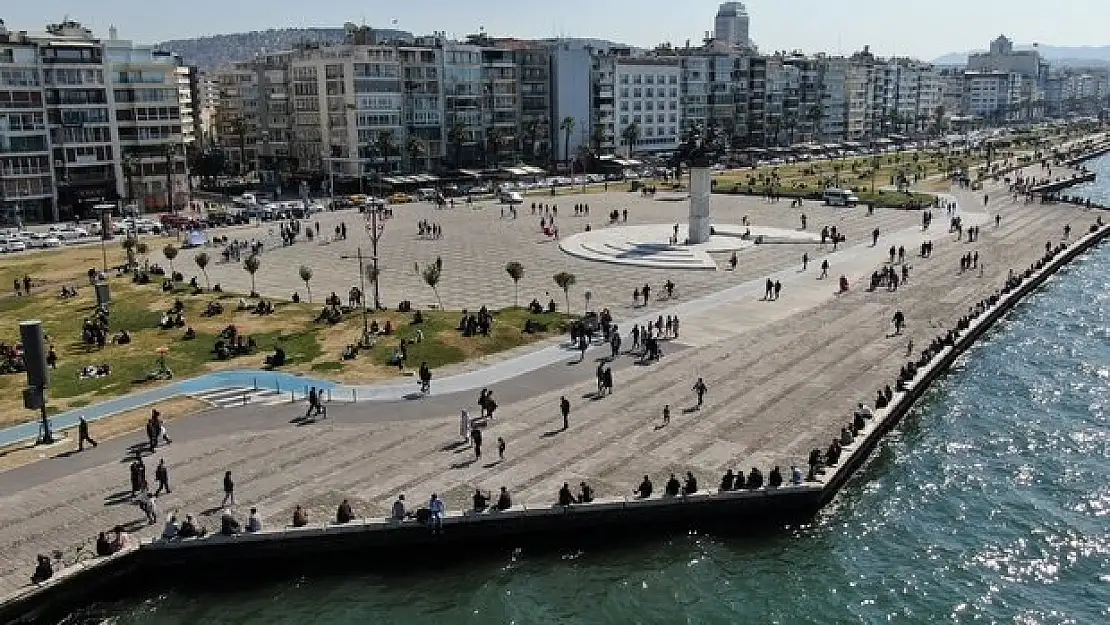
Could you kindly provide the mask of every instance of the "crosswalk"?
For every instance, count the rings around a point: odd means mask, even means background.
[[[270,389],[256,389],[248,387],[226,387],[193,394],[190,396],[209,403],[218,408],[232,408],[247,405],[255,405],[270,406],[290,403],[290,395],[281,393]]]

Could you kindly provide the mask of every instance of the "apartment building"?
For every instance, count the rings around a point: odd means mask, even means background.
[[[117,194],[146,211],[173,210],[187,204],[188,183],[177,69],[178,60],[170,53],[116,38],[113,28],[110,38],[103,42],[107,82],[110,89],[110,114],[114,120],[111,150],[107,155],[110,160],[115,153],[111,177],[120,182],[117,186]],[[92,157],[91,150],[82,146],[67,147],[73,143],[73,137],[67,136],[65,151],[76,150],[76,162]],[[101,157],[100,148],[96,148],[96,159]]]
[[[662,152],[676,150],[679,144],[683,127],[681,86],[683,75],[682,64],[678,58],[658,57],[615,57],[615,93],[614,102],[616,114],[615,136],[631,152]],[[635,127],[636,131],[629,131],[629,127]]]
[[[54,201],[55,187],[43,86],[43,76],[38,57],[38,47],[24,32],[12,33],[0,26],[0,223],[17,224],[26,221],[54,221],[58,219],[57,206]]]

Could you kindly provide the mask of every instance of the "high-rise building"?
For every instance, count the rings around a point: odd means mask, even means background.
[[[731,46],[751,46],[749,35],[750,19],[744,4],[740,2],[725,2],[720,5],[715,20],[714,36],[716,40],[724,42]]]
[[[103,40],[75,20],[48,25],[44,33],[12,32],[0,27],[0,176],[5,218],[32,221],[55,221],[94,217],[97,205],[127,197],[141,210],[181,206],[186,200],[187,187],[177,63],[172,54],[117,38],[114,27]]]

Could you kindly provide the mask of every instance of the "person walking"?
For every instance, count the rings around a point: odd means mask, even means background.
[[[221,508],[230,502],[231,505],[235,505],[234,491],[234,480],[233,482],[231,471],[226,471],[223,480],[223,485],[224,497],[221,504]]]
[[[895,335],[900,335],[905,325],[905,319],[904,315],[902,311],[898,310],[895,313],[892,319],[892,322],[895,328]]]
[[[470,437],[474,448],[476,460],[481,458],[482,432],[476,425],[473,425],[471,430]]]
[[[78,451],[82,452],[84,448],[84,443],[87,442],[95,448],[98,444],[95,440],[91,438],[89,431],[89,426],[84,416],[79,417],[78,429],[79,443],[79,447]]]
[[[822,272],[821,273],[819,279],[825,279],[828,275],[829,263],[827,259],[822,260],[821,268]]]
[[[505,441],[502,437],[498,437],[497,441],[497,445],[499,457],[499,461],[503,460],[505,451],[507,446]]]
[[[807,270],[809,260],[808,253],[803,253],[802,261],[803,265],[803,269],[802,270],[803,272]]]
[[[164,459],[160,459],[159,463],[155,471],[155,480],[158,486],[154,494],[156,496],[160,495],[164,489],[167,494],[172,492],[170,485],[168,471]]]
[[[782,289],[781,281],[776,280],[773,285],[773,289],[774,295],[773,299],[776,301],[778,300]]]
[[[662,426],[666,426],[669,425],[670,419],[670,408],[669,404],[664,406],[662,416]]]
[[[318,399],[317,389],[314,386],[310,388],[307,401],[308,403],[304,417],[307,418],[312,414],[315,409],[317,409]]]
[[[565,431],[569,428],[569,423],[570,401],[564,396],[562,396],[560,402],[560,412],[562,416],[563,422],[562,430]]]
[[[707,391],[707,387],[702,377],[699,377],[692,389],[696,393],[697,401],[696,409],[700,409],[703,406],[704,396]]]

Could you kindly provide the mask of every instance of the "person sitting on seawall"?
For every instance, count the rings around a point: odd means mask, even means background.
[[[783,480],[782,474],[780,468],[776,465],[770,472],[768,478],[768,486],[772,488],[777,488],[782,486]]]
[[[107,536],[106,532],[99,532],[96,542],[96,546],[95,547],[97,556],[103,557],[112,555],[114,553],[112,545]]]
[[[185,521],[182,523],[178,533],[178,538],[199,538],[204,536],[207,534],[207,530],[202,526],[197,525],[191,515],[186,515]]]
[[[262,521],[255,506],[250,509],[250,514],[247,521],[246,532],[253,533],[262,531],[263,527]]]
[[[345,524],[355,519],[352,507],[347,499],[344,499],[338,507],[336,514],[336,524]]]
[[[558,494],[558,505],[563,506],[568,506],[574,504],[574,498],[568,483],[564,482],[564,483]]]
[[[308,524],[307,514],[301,506],[297,505],[293,513],[293,517],[292,526],[297,528],[304,527]]]
[[[675,497],[679,495],[681,490],[681,484],[673,473],[672,473],[665,486],[665,495],[669,497]]]
[[[54,573],[52,563],[49,557],[40,553],[37,557],[37,565],[31,579],[31,584],[39,584],[51,578]]]
[[[502,486],[500,492],[495,508],[499,511],[506,511],[512,507],[512,501],[509,492],[506,487]]]
[[[639,498],[644,499],[650,498],[653,492],[653,485],[648,475],[644,475],[643,480],[636,490],[634,492]]]
[[[590,503],[594,500],[594,496],[593,489],[584,481],[580,483],[580,491],[576,499],[577,503],[583,504]]]
[[[695,494],[698,490],[698,485],[696,479],[691,472],[688,471],[686,475],[686,480],[682,490],[682,495],[690,495]]]
[[[180,532],[176,516],[175,514],[171,514],[165,524],[162,533],[162,539],[167,540],[171,540],[177,538]]]
[[[240,523],[236,520],[229,509],[225,509],[221,517],[221,529],[220,533],[225,536],[228,536],[240,533],[242,528]]]
[[[803,472],[795,465],[791,465],[791,485],[798,486],[802,484],[804,480]]]
[[[764,483],[763,473],[757,467],[753,467],[750,472],[747,481],[747,488],[755,490],[761,488]]]
[[[476,513],[484,512],[488,507],[488,503],[491,497],[487,494],[483,494],[480,489],[476,489],[473,498],[473,511]]]
[[[721,492],[727,492],[733,490],[735,481],[735,475],[733,469],[729,468],[722,478],[720,483],[719,490]]]

